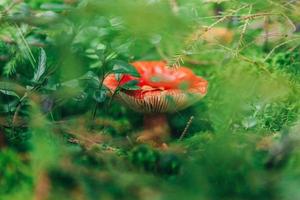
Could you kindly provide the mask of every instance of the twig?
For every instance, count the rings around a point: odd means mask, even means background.
[[[239,19],[240,20],[245,20],[249,18],[252,19],[260,17],[271,16],[281,15],[277,13],[255,13],[257,14],[253,14],[249,15],[250,14],[244,15],[226,15],[229,17],[234,17]],[[217,19],[221,17],[219,16],[211,16],[207,17],[198,17],[197,19],[201,20],[206,19]]]
[[[24,45],[26,50],[28,51],[24,53],[27,53],[28,58],[33,68],[35,68],[36,61],[32,52],[27,41],[26,40],[22,31],[20,27],[16,24],[15,25],[15,26],[19,33],[19,35],[23,44]]]
[[[292,32],[295,32],[297,29],[296,25],[295,25],[291,19],[285,14],[281,12],[280,15],[281,15],[287,20],[288,24],[290,24],[292,26],[293,30]]]
[[[276,49],[286,44],[300,39],[300,38],[294,38],[296,39],[292,39],[279,44],[280,45],[275,46],[264,59],[264,62],[269,59],[272,54],[273,54]]]
[[[191,116],[188,122],[187,123],[187,124],[180,137],[179,140],[180,141],[184,138],[187,133],[188,129],[190,126],[194,118],[194,116]]]
[[[247,28],[249,24],[250,18],[247,18],[244,24],[239,40],[238,45],[237,47],[235,56],[237,56],[239,53],[239,49],[242,45],[244,36]],[[250,5],[249,12],[248,14],[250,15],[252,11],[252,5]]]
[[[4,17],[12,8],[13,10],[13,7],[22,2],[20,1],[15,1],[17,0],[13,1],[12,1],[10,5],[7,5],[9,6],[5,8],[2,12],[1,14],[0,12],[0,21],[3,15]]]
[[[134,147],[134,144],[131,138],[127,135],[126,134],[126,138],[132,147],[133,145]]]
[[[268,49],[269,43],[269,35],[270,37],[269,29],[270,19],[269,17],[265,17],[264,20],[264,27],[263,25],[264,29],[264,35],[265,33],[264,42],[264,48],[267,49]]]
[[[22,106],[23,101],[27,98],[28,94],[29,93],[25,92],[24,96],[20,99],[18,103],[12,119],[12,124],[13,128],[14,128],[17,121],[18,115],[20,110]]]
[[[219,19],[209,26],[199,31],[200,30],[198,30],[189,37],[188,38],[186,42],[187,46],[183,52],[188,52],[194,50],[197,44],[197,42],[203,35],[209,31],[215,26],[220,23],[224,21],[231,16],[241,10],[249,6],[249,4],[247,4],[237,9],[230,12],[229,14],[225,15]],[[186,55],[179,54],[175,56],[174,61],[172,65],[173,67],[177,67],[184,62],[183,61],[183,57]]]
[[[290,10],[286,5],[287,4],[284,4],[278,3],[272,0],[268,0],[269,3],[277,6],[283,8],[281,9]]]
[[[109,74],[110,73],[105,73],[105,63],[103,63],[103,69],[101,70],[102,72],[102,78],[99,84],[98,89],[101,90],[102,90],[103,84],[105,79]],[[94,121],[96,117],[97,111],[100,104],[98,103],[100,102],[96,102],[95,105],[92,115],[92,120]]]
[[[108,103],[108,107],[110,107],[113,99],[114,99],[115,95],[117,95],[117,93],[118,93],[120,89],[121,81],[123,77],[122,76],[118,82],[117,86],[114,92],[113,92],[111,97]]]
[[[33,92],[38,90],[39,88],[40,90],[41,85],[38,85],[34,86],[31,90],[27,91],[25,91],[24,95],[21,97],[16,106],[16,109],[14,113],[12,121],[12,126],[14,130],[16,122],[17,121],[19,112],[25,99],[26,99],[32,95],[33,95]]]

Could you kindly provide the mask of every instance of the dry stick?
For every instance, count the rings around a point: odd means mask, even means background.
[[[252,60],[249,58],[247,58],[247,57],[240,54],[239,53],[238,58],[242,58],[241,59],[252,64],[257,64],[257,62]],[[233,56],[235,52],[234,53],[235,50],[220,44],[217,44],[218,46],[228,51],[230,51],[230,52]]]
[[[249,18],[252,19],[260,17],[269,16],[273,16],[273,15],[275,16],[280,14],[276,13],[255,13],[257,14],[245,15],[225,15],[228,17],[235,17],[239,19],[240,20],[245,20]],[[221,17],[219,16],[211,16],[207,17],[201,17],[197,18],[200,20],[201,18],[201,20],[204,19],[217,19]]]
[[[287,20],[288,24],[289,24],[293,27],[293,31],[297,30],[296,29],[296,27],[292,20],[285,14],[281,12],[277,12],[279,13],[263,13],[251,14],[239,16],[235,15],[232,15],[232,17],[239,17],[240,20],[245,20],[250,19],[250,20],[260,17],[266,17],[277,16],[281,16]]]
[[[187,42],[188,44],[186,51],[192,50],[196,47],[195,43],[200,37],[206,33],[212,28],[219,23],[225,20],[230,17],[236,16],[240,18],[242,20],[246,20],[243,31],[245,33],[241,35],[243,35],[246,33],[245,32],[250,20],[251,20],[258,17],[268,16],[277,15],[281,15],[285,18],[286,18],[289,24],[291,24],[294,28],[295,30],[295,26],[289,18],[283,13],[275,14],[277,13],[264,13],[250,14],[252,10],[252,5],[247,4],[242,7],[229,13],[228,15],[225,15],[221,18],[206,28],[201,32],[196,32],[196,36],[193,36],[192,34],[192,38],[189,38]],[[184,55],[180,54],[178,55],[176,55],[173,64],[174,62],[173,66],[177,67],[180,66],[181,63],[184,63]],[[235,15],[233,14],[247,7],[250,6],[249,13],[248,15],[240,15],[242,16]],[[219,16],[213,17],[215,16],[206,18],[218,18]],[[241,45],[243,36],[242,36],[239,43],[240,43]]]
[[[242,45],[244,36],[248,26],[251,18],[247,18],[245,21],[241,34],[241,36],[240,36],[238,44],[235,55],[237,57],[239,53],[239,49]],[[248,14],[250,15],[252,11],[252,5],[250,5],[249,12]]]
[[[222,22],[231,16],[235,13],[236,13],[241,10],[249,6],[248,4],[247,4],[238,9],[233,11],[219,19],[215,22],[209,26],[199,32],[198,30],[196,33],[197,34],[192,34],[188,39],[186,42],[187,43],[187,47],[185,50],[185,51],[189,51],[194,49],[195,47],[196,41],[198,40],[206,33],[210,30],[216,25]],[[183,59],[184,55],[180,54],[176,56],[175,55],[175,60],[173,66],[173,67],[177,67],[180,66],[181,63],[183,63]]]
[[[281,12],[280,11],[279,15],[282,15],[292,27],[293,29],[292,33],[293,31],[294,33],[297,29],[296,25],[295,25],[291,19],[285,14]]]
[[[288,1],[283,5],[289,4],[292,4],[297,2],[299,0],[290,0]]]
[[[264,45],[265,49],[268,49],[269,43],[269,35],[270,37],[269,30],[270,19],[269,17],[265,17],[264,20],[264,33],[265,31]]]
[[[3,13],[0,13],[0,20],[1,18],[1,17],[7,15],[10,10],[15,6],[20,3],[22,2],[20,1],[12,1],[14,2],[10,2],[12,3],[1,12]]]
[[[255,13],[257,14],[252,14],[241,16],[240,17],[241,20],[253,19],[259,17],[264,17],[271,16],[275,15],[274,16],[278,15],[278,13]]]
[[[20,99],[18,103],[12,119],[12,124],[13,128],[15,128],[15,124],[16,124],[19,112],[22,106],[23,101],[28,97],[28,93],[26,92],[25,92],[24,96]]]
[[[261,65],[260,64],[259,62],[251,60],[251,59],[241,54],[240,55],[239,53],[238,58],[242,59],[242,60],[257,66],[258,67],[264,71],[269,75],[271,75],[271,72],[266,68]],[[224,48],[226,50],[230,51],[232,55],[234,52],[234,50],[228,47],[224,46],[220,44],[218,44],[218,46]]]
[[[24,52],[28,54],[29,55],[27,55],[30,62],[33,68],[35,68],[35,65],[36,61],[32,52],[27,41],[26,40],[22,31],[20,27],[16,24],[15,25],[15,26],[19,33],[21,40],[25,46],[25,47],[28,52]]]
[[[276,49],[286,44],[300,39],[300,38],[294,38],[296,39],[292,39],[279,44],[280,45],[275,46],[264,59],[264,62],[269,59],[272,54],[273,54]]]
[[[232,16],[233,13],[236,13],[241,10],[249,6],[250,5],[246,5],[238,9],[231,12],[230,13],[230,14],[225,15],[221,18],[209,26],[204,29],[204,30],[199,33],[201,34],[197,34],[196,32],[196,38],[189,42],[193,42],[197,40],[207,32],[210,30],[216,25],[222,22],[231,16]]]
[[[194,116],[191,116],[188,122],[187,123],[187,124],[179,139],[179,141],[180,141],[184,138],[187,133],[187,131],[191,124],[194,118]]]
[[[22,106],[22,104],[24,100],[34,94],[33,93],[33,92],[38,90],[39,88],[40,90],[41,85],[38,85],[34,86],[31,90],[27,91],[26,90],[24,94],[21,98],[18,103],[16,107],[16,109],[13,116],[12,123],[13,129],[15,126],[15,124],[17,120],[19,112]]]
[[[132,147],[133,145],[134,147],[134,144],[131,138],[127,135],[126,134],[126,138]]]
[[[278,3],[272,0],[268,0],[269,3],[277,6],[283,8],[281,9],[289,10],[290,11],[289,7],[285,6],[287,5],[285,4]]]

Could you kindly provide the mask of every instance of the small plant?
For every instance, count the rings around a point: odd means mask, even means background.
[[[132,163],[136,166],[147,171],[156,173],[169,176],[171,175],[175,175],[179,173],[181,168],[181,162],[179,158],[179,157],[174,154],[170,153],[164,153],[158,152],[158,151],[147,146],[142,145],[137,147],[130,152],[130,157],[129,157]]]
[[[274,55],[269,61],[269,68],[272,70],[278,70],[279,72],[283,72],[288,74],[288,75],[292,77],[293,80],[295,80],[299,81],[300,69],[300,53],[298,48],[297,48],[293,50],[288,50],[285,52],[280,52]]]
[[[280,102],[278,103],[274,103],[265,105],[258,114],[257,118],[258,118],[260,125],[264,128],[273,132],[279,131],[283,129],[281,128],[287,127],[293,124],[297,119],[298,113],[298,109],[296,105],[292,103],[284,102]]]

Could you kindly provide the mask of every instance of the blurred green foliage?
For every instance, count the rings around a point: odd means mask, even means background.
[[[43,199],[68,199],[83,200],[106,199],[196,199],[257,199],[292,200],[300,198],[298,187],[300,182],[299,125],[299,97],[300,51],[299,44],[300,5],[298,1],[278,0],[263,1],[259,0],[132,0],[1,0],[0,5],[0,74],[0,200]],[[168,141],[169,149],[163,150],[135,143],[136,134],[142,129],[142,114],[135,113],[114,100],[102,82],[110,73],[138,75],[130,63],[136,60],[165,60],[172,64],[184,65],[209,81],[208,95],[201,101],[183,111],[167,115],[173,137]],[[133,81],[124,88],[134,90],[139,87]],[[209,31],[209,35],[219,37],[216,41],[203,36]],[[219,34],[215,27],[225,29],[226,35]],[[184,136],[180,140],[189,120],[193,119]]]

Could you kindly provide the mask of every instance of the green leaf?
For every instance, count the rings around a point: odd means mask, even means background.
[[[115,79],[118,81],[120,81],[122,77],[122,74],[116,73],[115,75]]]
[[[100,61],[98,61],[90,65],[90,68],[93,69],[99,68],[104,64]]]
[[[40,81],[41,78],[44,73],[45,73],[46,69],[46,63],[47,59],[45,51],[41,48],[39,59],[38,67],[35,72],[34,74],[33,81],[36,82]]]
[[[137,84],[140,82],[137,80],[132,80],[126,83],[119,87],[126,90],[139,90],[140,88]]]
[[[20,98],[15,92],[8,90],[4,90],[0,89],[0,92],[6,95],[17,97],[19,100]]]
[[[99,58],[99,56],[95,54],[90,54],[86,56],[91,59],[98,60]]]
[[[100,83],[100,81],[98,77],[94,72],[90,71],[89,70],[86,74],[81,77],[80,78],[79,80],[84,82],[90,85],[88,86],[94,88],[98,88],[98,87]]]
[[[93,97],[98,103],[101,103],[105,101],[107,96],[107,90],[103,88],[99,90],[97,90],[95,91]]]
[[[119,60],[114,60],[112,64],[113,64],[113,66],[112,73],[119,74],[126,74],[136,77],[140,77],[140,75],[134,66],[133,66],[126,62]]]

